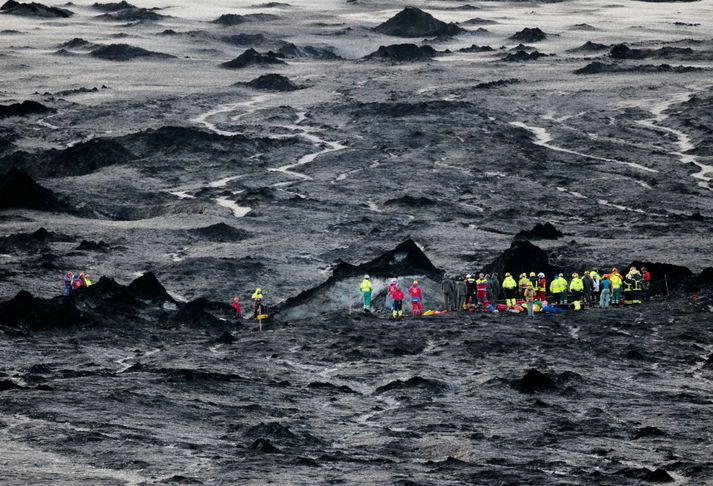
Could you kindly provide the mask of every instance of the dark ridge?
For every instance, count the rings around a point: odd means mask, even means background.
[[[260,422],[259,424],[246,428],[242,435],[245,439],[264,439],[266,438],[284,445],[291,446],[315,445],[321,443],[319,439],[306,432],[299,433],[295,433],[288,427],[278,422],[267,422],[269,423]]]
[[[81,38],[73,38],[71,40],[58,45],[57,47],[60,48],[74,49],[83,48],[93,48],[97,46],[97,45]]]
[[[686,73],[699,71],[703,71],[706,69],[690,66],[672,66],[668,64],[652,65],[648,65],[626,66],[618,64],[606,64],[597,61],[589,64],[584,67],[574,71],[574,73],[579,75],[602,74],[633,73]]]
[[[587,41],[586,43],[576,48],[569,49],[568,52],[597,52],[605,50],[611,47],[608,45],[595,43],[591,41]]]
[[[648,468],[640,468],[628,467],[617,471],[617,474],[631,479],[635,479],[647,482],[662,483],[667,483],[674,482],[674,480],[665,470],[658,468],[655,471]]]
[[[526,28],[509,37],[511,39],[520,42],[530,43],[539,42],[544,40],[548,37],[541,29],[537,28]]]
[[[169,296],[165,289],[152,272],[147,272],[130,283],[127,288],[130,293],[139,298],[150,300],[161,300],[175,302],[173,298]]]
[[[542,57],[548,57],[548,55],[540,52],[536,50],[529,53],[522,50],[518,50],[517,52],[508,54],[501,60],[508,62],[522,62],[535,61]]]
[[[51,7],[38,3],[20,3],[14,0],[9,0],[0,7],[0,13],[13,15],[46,18],[68,18],[74,15],[72,11],[65,9],[55,7]]]
[[[257,13],[257,14],[238,15],[236,14],[224,14],[212,21],[212,23],[219,24],[223,26],[233,26],[248,22],[264,22],[276,20],[280,17],[270,14]]]
[[[221,315],[227,315],[228,306],[224,304],[216,304],[203,298],[198,298],[182,306],[170,317],[169,322],[176,324],[183,324],[194,327],[207,328],[222,328],[225,324],[211,312],[211,308],[218,308]]]
[[[235,337],[228,331],[224,331],[221,335],[217,340],[217,342],[224,344],[231,344],[235,342]]]
[[[20,291],[13,299],[0,303],[0,326],[15,328],[28,328],[33,331],[57,328],[65,328],[86,323],[90,320],[71,303],[67,302],[62,297],[48,300],[33,297],[29,292]]]
[[[513,380],[510,382],[510,386],[514,389],[522,393],[552,392],[557,390],[558,388],[555,382],[548,376],[533,368],[527,371],[527,372],[522,378]]]
[[[283,92],[299,90],[301,87],[292,82],[288,77],[273,73],[263,75],[246,83],[239,83],[252,88],[260,90],[278,92]]]
[[[513,84],[520,83],[520,79],[512,78],[510,79],[498,80],[480,83],[473,88],[478,89],[492,89],[507,86]]]
[[[328,382],[311,382],[306,386],[311,389],[317,389],[333,391],[343,393],[352,394],[356,394],[356,392],[348,386],[344,385],[339,386]]]
[[[22,389],[23,387],[19,385],[12,380],[8,379],[3,379],[1,380],[0,381],[0,392],[9,391],[9,390],[18,389]]]
[[[579,24],[575,24],[570,27],[570,30],[595,31],[599,29],[589,24],[585,23],[581,23]]]
[[[497,272],[500,276],[508,272],[514,275],[518,275],[522,273],[539,272],[544,272],[548,277],[563,272],[562,268],[550,265],[547,253],[528,241],[514,241],[509,249],[505,250],[499,257],[492,262],[484,266],[483,272],[488,273]]]
[[[12,29],[3,29],[5,30],[0,30],[0,35],[18,35],[23,34],[23,32]]]
[[[67,241],[69,236],[47,231],[45,228],[41,228],[36,231],[31,233],[14,233],[0,239],[0,249],[4,252],[19,250],[23,252],[31,249],[38,250],[46,248],[48,243],[56,241]]]
[[[694,291],[699,291],[702,289],[713,289],[713,267],[707,267],[699,274],[695,277],[689,289],[689,290]]]
[[[417,37],[440,36],[457,35],[465,31],[453,23],[446,23],[435,18],[431,15],[415,7],[405,7],[402,11],[390,19],[376,27],[372,30],[381,34],[402,37]]]
[[[126,163],[135,160],[136,156],[120,144],[112,139],[99,138],[83,142],[61,150],[51,149],[36,153],[29,153],[22,151],[16,152],[0,160],[0,166],[21,168],[33,176],[52,177],[62,177],[86,175],[102,168],[114,165]]]
[[[471,103],[458,101],[435,100],[433,101],[409,102],[380,102],[356,103],[352,110],[352,115],[357,117],[370,116],[386,116],[393,117],[416,116],[422,116],[428,114],[446,114],[456,110],[472,107]]]
[[[166,29],[159,34],[159,35],[166,36],[175,36],[180,35],[175,30],[171,29]]]
[[[641,438],[652,437],[662,437],[668,435],[663,431],[657,427],[649,426],[645,426],[645,427],[637,429],[631,433],[631,439],[636,440]]]
[[[459,49],[458,52],[472,53],[473,52],[490,52],[495,50],[492,47],[488,46],[479,46],[475,44],[471,45],[471,46]]]
[[[555,228],[549,221],[544,224],[538,223],[530,230],[523,230],[516,234],[514,238],[516,240],[530,240],[543,239],[554,240],[563,236],[563,233]]]
[[[425,391],[431,394],[438,394],[446,391],[450,388],[448,384],[438,380],[425,378],[419,376],[415,376],[404,381],[397,379],[375,389],[374,394],[381,394],[386,392],[395,390],[399,391],[416,389]]]
[[[236,46],[258,46],[266,43],[271,41],[264,35],[259,33],[257,34],[251,34],[241,33],[239,34],[229,35],[221,37],[220,40],[228,44]]]
[[[695,51],[690,48],[673,47],[667,46],[657,49],[634,49],[630,48],[625,44],[619,44],[612,47],[609,56],[614,59],[623,60],[640,60],[653,58],[668,59],[679,59],[696,60],[700,59],[707,60],[713,59],[713,52],[707,51]]]
[[[120,2],[100,3],[96,3],[92,4],[92,8],[105,12],[115,12],[120,10],[129,9],[137,9],[138,7],[129,3],[124,0]]]
[[[60,96],[66,96],[79,94],[94,93],[101,91],[98,87],[89,88],[83,87],[79,88],[59,91],[52,94],[48,93],[44,93],[45,95]],[[109,89],[105,85],[100,89]]]
[[[224,223],[218,223],[209,226],[192,230],[193,233],[204,239],[215,242],[233,242],[242,241],[253,236],[250,232],[230,226]]]
[[[91,241],[87,240],[82,240],[82,242],[77,246],[76,250],[81,251],[86,251],[105,252],[110,249],[110,245],[102,240],[98,242]]]
[[[250,449],[267,454],[278,454],[282,452],[281,450],[274,446],[268,441],[264,439],[256,439],[249,447]]]
[[[274,52],[270,51],[264,54],[258,52],[254,49],[250,48],[233,60],[220,64],[221,67],[228,69],[239,69],[254,66],[277,65],[285,65],[286,63],[277,57]]]
[[[171,55],[147,50],[126,44],[111,44],[101,46],[91,51],[90,54],[93,57],[105,60],[124,62],[136,59],[147,58],[167,59],[176,57]]]
[[[0,119],[15,116],[26,116],[38,114],[52,113],[57,110],[46,106],[36,101],[27,100],[20,103],[15,103],[7,105],[0,105]]]
[[[498,24],[498,22],[489,19],[485,19],[477,17],[465,21],[460,24],[467,25],[487,25]]]
[[[97,16],[98,19],[109,21],[140,22],[152,22],[161,20],[166,18],[168,16],[157,13],[156,11],[144,8],[138,8],[134,7],[111,12]]]
[[[338,60],[342,58],[334,52],[334,48],[329,47],[297,46],[291,42],[277,49],[276,53],[277,57],[290,59],[299,58],[322,60]]]
[[[266,2],[268,3],[256,4],[250,5],[250,8],[286,8],[292,6],[288,3],[274,2]]]
[[[403,207],[416,208],[432,206],[438,202],[424,196],[420,196],[416,197],[407,194],[397,198],[393,198],[386,201],[384,203],[385,206],[399,206]]]
[[[67,209],[66,205],[57,198],[53,192],[37,184],[25,171],[18,169],[12,169],[0,177],[0,210],[7,209],[30,209],[44,211],[58,211]]]
[[[430,46],[426,45],[422,46],[418,46],[414,44],[396,44],[398,45],[381,46],[374,52],[366,56],[365,59],[369,59],[386,60],[396,62],[414,62],[431,60],[438,52]]]
[[[520,43],[516,46],[510,49],[509,48],[509,52],[514,52],[521,51],[530,52],[535,51],[538,49],[537,48]]]

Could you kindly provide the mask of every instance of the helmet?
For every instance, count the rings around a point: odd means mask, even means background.
[[[483,278],[484,276],[483,272],[482,274],[481,272],[479,275],[479,278]]]
[[[417,285],[418,283],[417,279],[416,281],[415,279],[413,282],[413,285]]]
[[[591,273],[589,271],[585,271],[584,274],[584,275],[588,275]]]
[[[393,284],[397,284],[397,278],[396,280],[395,278],[391,280],[392,285]]]
[[[256,288],[256,292],[261,292],[261,289],[260,288]]]
[[[545,274],[541,272],[538,275],[539,278],[545,278]]]
[[[578,276],[578,275],[576,272],[572,274],[573,279],[574,278],[577,278]]]
[[[613,267],[612,269],[612,273],[617,273],[618,271],[616,267]]]
[[[530,275],[530,277],[532,277],[536,276],[535,272],[531,272]]]
[[[558,277],[563,278],[563,274],[561,273],[559,273]]]
[[[506,272],[505,275],[505,277],[509,277],[512,275],[508,272]]]
[[[366,279],[370,279],[370,277],[368,274],[363,277]]]
[[[466,278],[470,278],[473,276],[471,274],[467,274],[466,277]]]

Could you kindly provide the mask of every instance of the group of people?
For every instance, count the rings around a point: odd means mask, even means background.
[[[560,312],[562,307],[571,307],[578,312],[585,306],[606,308],[610,306],[637,304],[648,298],[652,275],[645,268],[639,269],[631,267],[624,276],[615,267],[610,272],[601,274],[597,269],[586,271],[581,275],[574,272],[569,280],[560,272],[549,281],[544,273],[522,273],[517,278],[506,272],[501,282],[498,273],[473,275],[469,274],[464,277],[445,276],[441,284],[446,310],[483,311],[489,312],[500,311],[527,312],[531,318],[538,311]],[[389,285],[388,294],[393,318],[403,317],[403,305],[406,295],[394,278]],[[416,280],[408,290],[413,316],[423,315],[423,293]],[[365,312],[372,308],[373,283],[367,274],[360,285]]]
[[[251,297],[251,301],[253,302],[254,306],[253,318],[261,320],[267,318],[267,312],[263,302],[264,298],[261,288],[256,288]],[[235,295],[231,304],[231,306],[236,312],[236,317],[241,318],[242,316],[242,311],[238,296]]]
[[[64,294],[65,298],[69,298],[81,287],[88,287],[92,285],[89,274],[85,272],[80,272],[78,273],[70,271],[65,274],[64,279]]]

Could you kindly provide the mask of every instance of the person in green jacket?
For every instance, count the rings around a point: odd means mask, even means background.
[[[571,281],[569,287],[570,292],[575,311],[581,310],[581,301],[584,288],[584,285],[582,280],[577,273],[573,273]]]
[[[360,290],[362,294],[363,298],[363,307],[365,311],[369,311],[371,307],[371,299],[373,287],[372,283],[371,283],[369,275],[365,275],[365,276],[360,286]]]

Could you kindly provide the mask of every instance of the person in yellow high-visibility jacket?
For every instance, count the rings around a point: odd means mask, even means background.
[[[517,283],[510,273],[506,273],[505,278],[502,284],[506,299],[506,304],[509,308],[516,306],[517,290]]]
[[[562,301],[562,293],[563,289],[562,282],[556,274],[550,284],[550,292],[552,296],[552,304],[560,304]]]
[[[363,300],[363,307],[365,311],[369,311],[371,307],[371,299],[373,288],[369,275],[365,275],[365,276],[360,286],[360,290],[362,294]]]
[[[264,298],[262,292],[260,288],[256,288],[254,292],[251,297],[251,299],[254,303],[255,307],[254,312],[254,317],[256,320],[259,316],[264,314],[263,299]]]
[[[612,293],[611,304],[615,306],[619,306],[621,295],[621,289],[623,282],[623,280],[621,276],[615,267],[609,277],[610,283],[611,281]]]
[[[581,304],[582,294],[584,289],[584,285],[582,280],[577,273],[573,273],[569,288],[571,296],[575,311],[581,310]]]

